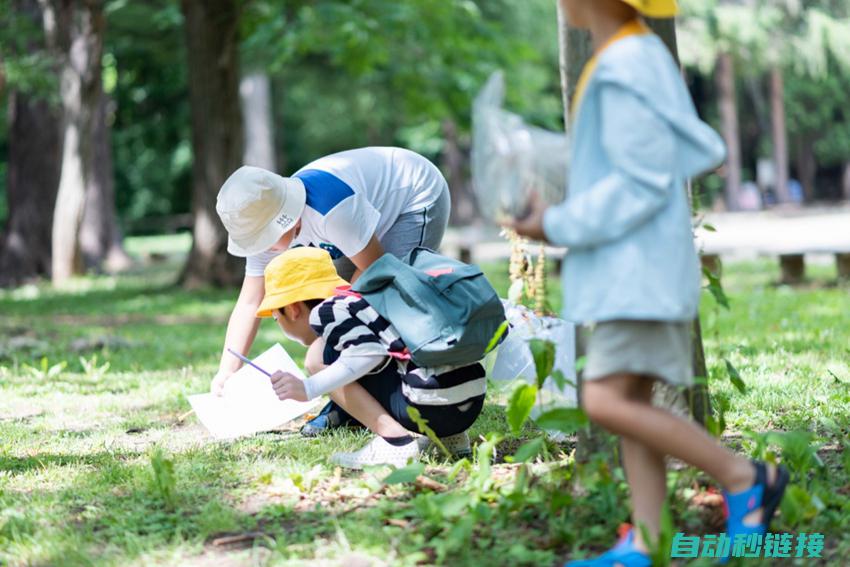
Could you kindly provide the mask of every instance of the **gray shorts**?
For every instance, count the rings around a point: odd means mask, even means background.
[[[417,247],[425,247],[438,251],[447,227],[451,210],[451,200],[448,186],[446,185],[437,200],[429,206],[419,210],[401,214],[380,241],[385,252],[401,257]],[[346,256],[333,260],[339,275],[348,281],[355,270],[354,264]]]
[[[583,376],[585,380],[599,379],[615,374],[633,374],[650,376],[676,386],[693,386],[691,324],[687,322],[615,320],[597,323],[591,333],[587,348],[586,363]]]

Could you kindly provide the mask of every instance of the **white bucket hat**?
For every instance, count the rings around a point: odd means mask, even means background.
[[[228,252],[236,256],[246,257],[265,252],[275,244],[285,232],[293,228],[304,210],[306,199],[306,191],[302,181],[296,178],[286,178],[261,168],[249,166],[243,166],[234,172],[224,183],[217,197],[216,210],[229,235],[228,244]]]

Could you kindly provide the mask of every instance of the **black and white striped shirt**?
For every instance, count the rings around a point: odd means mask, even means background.
[[[363,299],[354,295],[331,297],[312,310],[310,318],[311,328],[325,340],[323,360],[326,365],[332,364],[341,357],[384,355],[405,355],[406,347],[395,328]],[[459,367],[452,366],[438,367],[418,367],[412,361],[395,358],[379,371],[393,370],[387,376],[395,375],[401,380],[402,394],[411,404],[432,406],[461,404],[473,398],[484,396],[486,392],[486,380],[484,368],[480,363]]]

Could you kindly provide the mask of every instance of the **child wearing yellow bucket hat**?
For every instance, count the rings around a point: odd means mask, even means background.
[[[248,352],[260,323],[254,315],[263,298],[263,277],[265,266],[283,250],[296,246],[312,246],[325,249],[331,254],[341,276],[347,278],[368,267],[385,253],[401,257],[420,246],[438,250],[447,225],[452,204],[448,184],[437,166],[415,152],[400,147],[363,147],[344,151],[318,158],[287,177],[258,167],[244,166],[232,173],[222,186],[216,201],[216,210],[228,234],[228,253],[246,258],[243,283],[227,325],[225,344],[236,351]],[[302,434],[312,436],[349,423],[348,417],[332,401],[302,430]],[[225,383],[242,363],[223,348],[218,371],[211,384],[211,392],[220,393]]]
[[[655,380],[679,386],[692,385],[690,326],[697,314],[701,284],[685,181],[721,163],[725,152],[719,136],[698,118],[679,69],[662,41],[651,32],[641,17],[673,17],[677,11],[674,0],[559,0],[570,25],[590,30],[595,52],[578,82],[571,110],[571,165],[568,198],[551,208],[535,201],[531,214],[511,225],[520,234],[569,248],[563,267],[564,318],[593,326],[587,348],[581,404],[590,419],[622,438],[622,458],[631,494],[633,525],[613,548],[596,558],[569,562],[567,567],[650,567],[649,550],[658,537],[666,490],[665,456],[669,455],[705,471],[724,487],[727,512],[727,536],[716,553],[723,560],[751,534],[765,534],[789,479],[785,468],[752,461],[728,451],[698,425],[652,405],[652,391]]]
[[[415,435],[418,429],[406,410],[415,407],[448,449],[457,454],[469,453],[468,429],[480,414],[486,390],[485,372],[481,364],[434,369],[417,367],[405,355],[406,348],[396,329],[362,298],[351,291],[347,282],[339,277],[328,251],[311,247],[300,247],[286,251],[270,262],[265,271],[265,297],[257,312],[257,317],[273,317],[287,336],[309,347],[304,365],[311,376],[303,381],[289,373],[275,372],[271,377],[278,398],[305,401],[327,394],[342,408],[377,436],[357,452],[335,454],[331,459],[337,464],[355,469],[378,464],[404,465],[411,460],[417,460],[429,441]]]

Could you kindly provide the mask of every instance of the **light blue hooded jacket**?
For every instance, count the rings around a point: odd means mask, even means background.
[[[664,43],[654,34],[627,36],[602,51],[574,116],[568,196],[564,202],[548,209],[544,216],[544,231],[551,243],[569,247],[563,267],[564,318],[583,323],[617,320],[690,321],[697,315],[701,281],[685,184],[687,179],[718,165],[726,155],[721,138],[699,118],[678,68]]]

